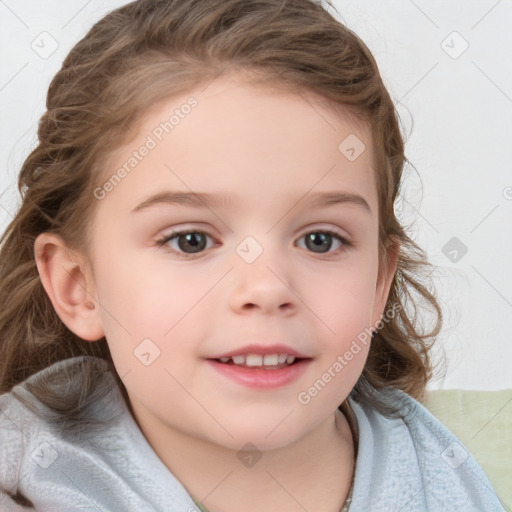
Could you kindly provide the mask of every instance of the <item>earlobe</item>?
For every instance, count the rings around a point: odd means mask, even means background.
[[[36,239],[34,245],[35,260],[43,286],[56,312],[62,321],[74,334],[87,341],[96,341],[104,336],[99,307],[95,298],[92,294],[94,290],[94,284],[88,270],[85,258],[70,250],[60,236],[49,233],[42,233]]]

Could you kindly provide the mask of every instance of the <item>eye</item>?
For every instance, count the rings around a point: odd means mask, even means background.
[[[176,231],[169,234],[156,242],[158,246],[168,246],[175,252],[179,254],[192,254],[199,253],[205,250],[207,247],[208,238],[212,239],[208,234],[198,231],[187,231]]]
[[[211,236],[201,231],[186,230],[170,232],[155,243],[159,246],[165,246],[175,253],[181,256],[196,254],[200,253],[211,247],[212,244],[208,245],[208,239],[213,240]],[[347,248],[352,245],[348,240],[338,233],[332,230],[317,230],[303,235],[299,240],[305,239],[305,248],[315,253],[320,254],[335,253],[337,249]],[[302,246],[298,243],[297,245]]]
[[[340,249],[344,247],[348,247],[351,245],[346,238],[332,230],[319,230],[308,233],[299,239],[300,240],[304,239],[306,248],[313,252],[320,254],[330,253],[333,245],[339,244],[335,249]]]

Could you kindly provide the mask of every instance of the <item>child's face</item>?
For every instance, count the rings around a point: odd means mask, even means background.
[[[378,210],[376,180],[372,164],[372,144],[368,128],[337,117],[324,105],[300,97],[255,87],[223,77],[216,80],[203,93],[200,88],[158,105],[145,118],[136,139],[116,152],[106,175],[108,179],[138,152],[137,163],[116,185],[97,192],[97,208],[93,223],[91,254],[95,281],[91,289],[100,305],[101,322],[117,370],[124,382],[137,419],[148,437],[163,437],[170,428],[237,449],[249,441],[262,449],[282,446],[297,440],[325,421],[331,421],[334,412],[353,387],[363,369],[370,343],[352,342],[377,321],[384,308],[392,272],[378,279]],[[296,380],[269,388],[250,387],[228,377],[208,359],[250,345],[282,344],[310,358]],[[137,209],[153,195],[177,192],[212,195],[212,204],[158,201]],[[367,147],[353,162],[340,152],[338,145],[354,133]],[[319,194],[352,194],[360,199],[313,207],[312,202]],[[197,107],[180,109],[179,121],[169,133],[156,129],[193,96],[197,99]],[[156,243],[174,230],[190,232],[161,246]],[[321,234],[332,229],[351,244],[346,246],[335,237]],[[309,389],[321,380],[323,385],[317,393]]]

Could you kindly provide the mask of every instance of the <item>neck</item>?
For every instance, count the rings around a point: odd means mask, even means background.
[[[159,443],[157,438],[148,440],[159,457],[192,496],[210,512],[233,512],[241,510],[248,512],[265,510],[271,512],[314,510],[318,512],[339,512],[347,498],[353,474],[355,457],[353,437],[346,416],[337,410],[329,419],[299,440],[282,448],[260,452],[261,458],[252,466],[250,461],[245,465],[241,463],[237,452],[188,435],[180,431],[166,432],[165,443]]]

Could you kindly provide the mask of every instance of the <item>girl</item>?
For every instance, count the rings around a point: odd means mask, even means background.
[[[49,87],[46,111],[39,124],[39,144],[23,164],[18,183],[24,202],[3,236],[0,263],[0,385],[0,468],[1,510],[75,511],[321,511],[503,511],[483,471],[458,440],[419,403],[434,370],[429,351],[442,322],[438,303],[421,279],[425,256],[399,225],[393,209],[406,159],[396,114],[373,57],[361,40],[312,0],[137,0],[107,15],[73,48]],[[432,308],[437,320],[431,331],[420,329],[416,311],[424,306]]]

